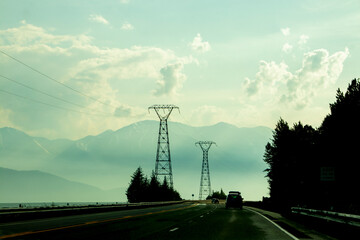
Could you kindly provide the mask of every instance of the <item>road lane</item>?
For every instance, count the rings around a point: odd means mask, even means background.
[[[242,210],[236,209],[227,209],[223,206],[220,205],[217,209],[197,218],[192,219],[190,222],[175,226],[176,231],[163,231],[148,237],[148,239],[250,239],[254,240],[261,239],[270,239],[282,240],[297,239],[290,234],[276,226],[268,219],[265,218],[257,213],[246,209]]]
[[[269,221],[258,214],[248,210],[230,209],[225,209],[224,205],[198,205],[182,204],[180,205],[123,211],[64,217],[51,219],[43,219],[39,220],[0,224],[0,239],[256,239],[270,239],[287,240],[292,238]]]
[[[195,207],[197,205],[187,203],[189,204],[168,205],[170,206],[157,207],[142,209],[127,210],[101,213],[60,217],[55,218],[39,219],[28,221],[5,223],[0,224],[0,239],[9,239],[15,237],[27,238],[31,239],[33,237],[36,239],[47,239],[40,236],[48,235],[62,235],[62,232],[75,231],[81,232],[89,227],[96,228],[101,225],[115,225],[119,222],[124,223],[121,225],[127,226],[127,221],[121,221],[124,220],[128,220],[132,218],[142,218],[143,217],[183,210],[189,208]],[[131,227],[132,223],[128,226]]]

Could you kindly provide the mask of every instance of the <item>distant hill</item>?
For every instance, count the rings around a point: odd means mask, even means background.
[[[90,136],[74,141],[64,139],[56,140],[50,140],[43,138],[32,137],[20,131],[10,128],[0,128],[0,166],[20,170],[30,170],[35,169],[57,175],[75,181],[92,185],[102,189],[109,189],[121,187],[125,189],[130,181],[130,177],[137,167],[141,166],[146,174],[150,175],[155,166],[155,162],[159,121],[141,121],[122,128],[116,131],[109,130],[95,136]],[[241,128],[225,123],[219,123],[211,126],[199,127],[194,127],[179,123],[169,122],[169,129],[170,145],[175,188],[179,191],[182,197],[189,199],[193,193],[197,198],[199,189],[202,156],[202,152],[199,147],[195,147],[195,142],[201,140],[214,140],[218,145],[211,148],[209,154],[209,161],[212,189],[218,191],[222,187],[224,191],[241,190],[246,199],[256,200],[267,194],[267,186],[263,171],[267,167],[262,159],[264,148],[272,134],[272,129],[264,127]]]
[[[50,174],[39,171],[20,171],[4,168],[0,168],[0,202],[4,203],[19,202],[91,202],[112,201],[117,198],[119,199],[124,197],[122,191],[116,192],[104,191],[98,188],[85,184],[66,180],[66,179]]]

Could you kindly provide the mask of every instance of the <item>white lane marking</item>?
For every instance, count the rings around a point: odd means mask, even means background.
[[[173,232],[179,229],[180,228],[174,228],[169,231],[169,232]]]
[[[204,216],[202,215],[199,217],[202,218]]]
[[[248,208],[245,209],[256,213],[264,218],[270,222],[278,228],[289,236],[293,239],[295,240],[299,240],[299,239],[290,233],[288,232],[277,224],[265,216],[258,212]]]

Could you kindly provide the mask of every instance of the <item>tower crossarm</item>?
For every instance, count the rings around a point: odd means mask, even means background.
[[[163,120],[167,120],[173,110],[173,109],[177,109],[179,112],[180,114],[180,110],[179,107],[172,104],[157,104],[149,107],[148,109],[149,113],[151,109],[154,109],[160,120],[165,121]]]
[[[208,151],[210,149],[211,145],[215,144],[216,146],[216,142],[210,141],[199,141],[195,143],[195,146],[199,145],[203,151]]]

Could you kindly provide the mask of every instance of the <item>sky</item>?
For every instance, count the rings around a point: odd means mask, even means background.
[[[291,124],[300,121],[318,128],[329,111],[329,103],[334,102],[337,87],[344,91],[352,79],[360,77],[359,59],[360,55],[360,0],[341,0],[265,1],[159,0],[76,0],[0,0],[0,127],[13,127],[32,135],[53,139],[60,138],[78,139],[90,135],[96,135],[108,129],[115,130],[135,122],[150,119],[157,120],[156,114],[147,108],[154,104],[174,104],[180,108],[180,112],[173,112],[169,120],[196,126],[210,125],[219,122],[225,122],[241,127],[267,126],[273,129],[280,116]]]

